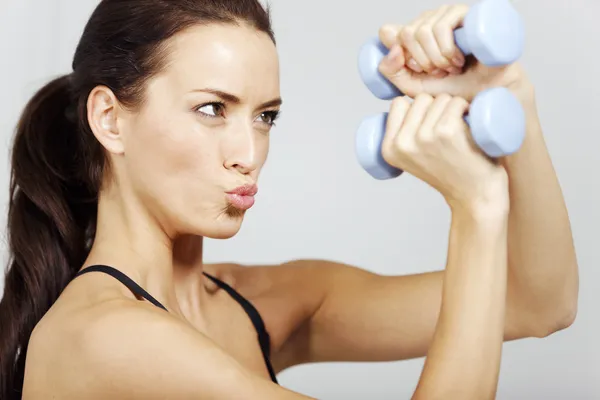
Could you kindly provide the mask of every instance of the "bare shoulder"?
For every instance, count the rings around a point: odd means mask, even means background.
[[[138,398],[142,399],[183,398],[203,399],[222,398],[272,399],[276,398],[305,399],[245,370],[239,363],[206,337],[178,318],[152,305],[125,298],[100,303],[74,316],[69,329],[62,331],[63,337],[46,339],[47,326],[35,332],[31,340],[33,349],[31,362],[39,366],[48,360],[53,361],[51,365],[47,363],[44,373],[31,373],[26,379],[24,399],[46,398],[76,399]],[[35,357],[45,357],[38,364]]]
[[[230,285],[257,308],[269,328],[280,329],[283,322],[294,325],[299,321],[309,316],[320,304],[325,294],[325,277],[331,274],[335,264],[325,261],[295,260],[279,264],[271,264],[251,265],[230,263],[226,264],[214,264],[207,266],[206,271]]]
[[[224,281],[233,287],[245,297],[251,300],[259,300],[263,297],[277,295],[294,296],[298,300],[305,298],[319,300],[330,281],[340,274],[350,274],[370,275],[367,271],[350,265],[328,260],[314,259],[298,259],[282,263],[262,264],[253,265],[236,263],[208,264],[206,268],[206,272]]]
[[[208,266],[207,271],[228,283],[254,305],[262,316],[271,338],[272,362],[277,372],[301,362],[304,358],[301,354],[305,346],[297,341],[303,341],[303,330],[318,311],[335,285],[350,285],[354,282],[364,282],[374,277],[373,273],[355,266],[333,261],[317,259],[298,259],[279,264],[248,265],[238,264],[215,264]]]

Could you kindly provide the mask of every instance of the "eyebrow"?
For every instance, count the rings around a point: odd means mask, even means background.
[[[209,93],[221,98],[225,101],[234,104],[241,104],[241,99],[235,95],[221,90],[210,88],[204,88],[202,89],[196,89],[191,92],[200,92]],[[279,97],[272,100],[266,102],[260,105],[257,109],[263,109],[273,107],[277,107],[282,105],[282,99]]]

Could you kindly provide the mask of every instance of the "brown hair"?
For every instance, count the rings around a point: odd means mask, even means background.
[[[95,235],[98,192],[108,165],[103,149],[92,133],[87,120],[87,99],[92,89],[99,85],[107,86],[126,107],[136,108],[143,102],[145,83],[163,69],[167,55],[167,40],[185,29],[198,24],[247,24],[268,35],[275,44],[269,12],[256,0],[102,0],[91,15],[75,52],[71,74],[54,79],[36,93],[26,106],[18,123],[13,144],[8,219],[9,259],[4,292],[0,305],[0,399],[21,399],[25,361],[29,339],[35,326],[55,301],[86,259]]]

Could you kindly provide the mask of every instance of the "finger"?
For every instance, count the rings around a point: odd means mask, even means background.
[[[402,29],[402,25],[390,24],[383,24],[379,30],[379,39],[386,48],[390,49],[395,44],[399,43],[399,34]]]
[[[434,100],[433,97],[427,94],[421,94],[416,96],[410,108],[406,114],[403,125],[400,129],[395,141],[396,145],[401,148],[405,149],[413,145],[415,142],[416,135],[424,120],[430,107]]]
[[[449,7],[447,6],[443,6],[433,13],[420,24],[416,32],[416,38],[426,54],[436,68],[430,73],[438,78],[447,75],[442,72],[455,72],[450,68],[457,68],[451,64],[450,60],[443,55],[434,34],[434,29],[436,26],[437,21],[443,17]]]
[[[401,25],[389,24],[385,24],[380,28],[379,33],[379,38],[382,43],[386,48],[390,49],[396,44],[401,44],[400,33],[404,27]],[[415,60],[406,48],[402,46],[404,53],[404,59],[408,60],[407,65],[412,70],[417,73],[422,73],[423,69]]]
[[[405,59],[403,50],[399,44],[393,44],[391,48],[387,55],[382,60],[378,67],[379,72],[381,73],[393,83],[395,79],[399,76],[401,76],[407,72],[405,64]]]
[[[418,18],[413,22],[402,29],[399,35],[402,46],[411,54],[407,64],[409,68],[413,69],[416,72],[425,72],[430,73],[436,69],[435,66],[428,56],[416,37],[418,29],[433,12],[432,11],[428,11]]]
[[[465,88],[472,86],[472,77],[465,74],[453,75],[449,75],[445,77],[437,78],[433,76],[424,74],[419,74],[406,67],[403,63],[404,58],[400,50],[392,50],[379,65],[378,70],[381,74],[404,94],[412,98],[421,93],[427,93],[435,97],[441,94],[447,93],[451,95],[462,95],[470,99],[477,93],[475,91],[467,91],[465,95]],[[387,56],[393,56],[395,52],[400,59],[391,59]]]
[[[407,112],[411,106],[409,98],[402,96],[393,99],[391,103],[389,112],[387,118],[385,132],[382,144],[382,154],[384,159],[391,165],[395,164],[394,159],[396,155],[394,144],[397,136],[403,124]]]
[[[442,16],[437,21],[434,26],[433,31],[435,37],[442,55],[452,63],[455,67],[462,68],[465,64],[465,57],[456,45],[455,41],[454,30],[461,25],[469,9],[467,5],[457,5],[448,8]]]
[[[434,130],[438,138],[442,140],[452,138],[458,132],[464,132],[468,133],[462,138],[463,143],[469,147],[474,147],[475,145],[470,137],[471,137],[469,128],[464,117],[468,111],[469,107],[469,103],[464,98],[458,97],[453,97],[446,107],[435,126]]]
[[[390,74],[396,74],[400,69],[405,67],[406,61],[410,56],[407,50],[401,47],[399,36],[402,26],[401,25],[385,24],[379,30],[379,41],[389,50],[388,54],[390,54],[388,58],[392,59],[392,63],[388,69]],[[402,51],[402,55],[395,49],[398,45]]]
[[[400,44],[394,44],[391,49],[378,66],[378,70],[382,75],[402,92],[410,97],[414,97],[415,94],[421,91],[420,81],[417,74],[408,68],[405,63],[405,57],[404,52]]]
[[[446,110],[453,97],[447,94],[443,94],[436,97],[429,108],[427,113],[421,124],[419,131],[417,133],[417,141],[425,143],[435,140],[435,128],[439,120]]]

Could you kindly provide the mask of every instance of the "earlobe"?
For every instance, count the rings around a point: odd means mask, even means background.
[[[87,107],[87,115],[90,128],[97,139],[108,152],[115,154],[122,154],[124,151],[123,141],[117,124],[119,104],[117,98],[111,90],[104,86],[97,86],[91,92],[88,98]]]

